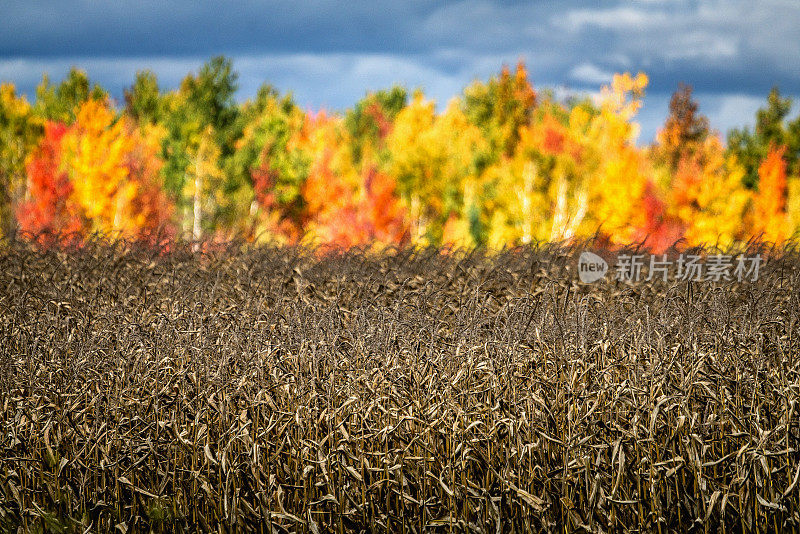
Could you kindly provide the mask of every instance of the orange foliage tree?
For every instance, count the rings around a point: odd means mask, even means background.
[[[307,143],[306,149],[313,156],[310,171],[302,191],[306,212],[308,230],[319,243],[345,248],[373,244],[399,244],[408,239],[408,233],[404,209],[398,196],[395,181],[388,175],[378,171],[374,163],[363,159],[367,155],[362,152],[362,164],[360,172],[349,150],[348,135],[341,121],[322,115],[309,124],[311,132],[304,138]]]
[[[760,235],[766,241],[779,243],[789,235],[788,221],[786,213],[787,167],[784,157],[786,146],[777,147],[773,145],[758,169],[759,178],[758,191],[754,198],[752,217],[754,235]]]
[[[672,171],[676,170],[681,158],[692,155],[702,148],[703,144],[710,134],[709,122],[707,117],[699,113],[699,107],[692,97],[692,87],[681,83],[678,90],[672,95],[669,106],[669,114],[662,129],[657,132],[654,156],[657,161],[663,161]]]

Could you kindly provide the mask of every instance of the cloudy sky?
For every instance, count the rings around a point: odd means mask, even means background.
[[[216,54],[231,56],[240,77],[239,99],[248,98],[265,81],[292,93],[305,108],[345,109],[369,91],[397,83],[420,88],[442,105],[473,79],[487,79],[503,65],[525,60],[535,86],[556,88],[558,92],[595,92],[616,72],[645,70],[651,80],[644,106],[637,120],[643,125],[640,141],[649,142],[665,116],[670,95],[680,80],[693,85],[702,110],[720,131],[753,122],[754,111],[763,104],[770,87],[777,84],[783,93],[800,99],[800,3],[796,0],[642,0],[631,2],[528,1],[356,0],[305,0],[290,2],[263,0],[124,0],[2,0],[0,11],[0,80],[15,82],[20,91],[31,96],[44,71],[59,80],[75,64],[119,98],[138,70],[153,69],[163,87],[176,87],[182,77]]]

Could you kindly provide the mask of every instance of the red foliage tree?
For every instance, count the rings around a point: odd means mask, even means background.
[[[636,236],[636,240],[641,241],[650,250],[654,253],[662,253],[681,239],[684,231],[680,222],[669,216],[665,202],[660,198],[656,189],[652,182],[647,182],[641,202],[641,207],[645,216],[645,223]]]
[[[45,125],[44,135],[38,148],[27,165],[28,185],[26,200],[17,207],[17,218],[21,232],[37,235],[40,241],[44,242],[57,232],[79,232],[82,227],[82,221],[75,211],[71,208],[69,200],[73,188],[66,171],[61,168],[61,141],[67,131],[67,127],[63,123],[49,122]]]

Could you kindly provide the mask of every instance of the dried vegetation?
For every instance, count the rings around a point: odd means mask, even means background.
[[[146,247],[94,244],[72,250],[39,250],[22,243],[5,243],[0,258],[0,530],[33,532],[146,531],[364,532],[693,531],[800,531],[800,340],[800,255],[794,252],[773,253],[757,283],[578,283],[574,271],[575,249],[551,246],[494,254],[402,250],[376,255],[353,252],[319,259],[304,249],[227,247],[200,255],[179,248],[160,254]]]

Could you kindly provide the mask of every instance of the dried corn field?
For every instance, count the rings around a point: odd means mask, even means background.
[[[302,249],[233,247],[196,255],[180,248],[161,254],[145,247],[95,244],[69,251],[41,251],[22,243],[5,243],[0,258],[0,532],[171,532],[175,531],[268,532],[675,532],[800,532],[800,330],[800,254],[772,253],[756,283],[647,282],[579,284],[575,272],[576,248],[544,247],[509,251],[496,255],[405,249],[377,255],[354,252],[320,258]]]

